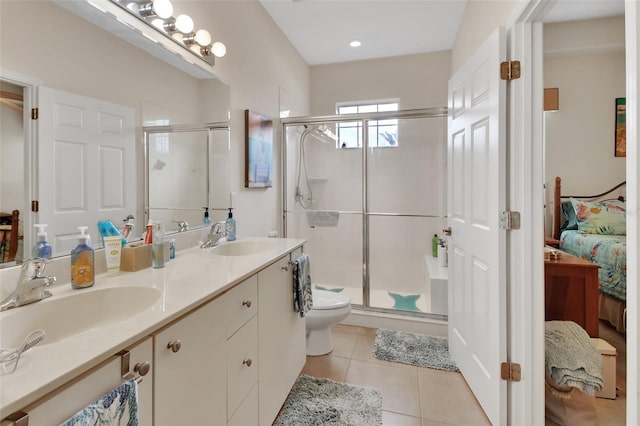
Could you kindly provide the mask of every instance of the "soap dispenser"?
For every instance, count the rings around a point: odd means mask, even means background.
[[[78,246],[71,250],[71,280],[72,288],[77,289],[89,288],[95,284],[95,251],[90,245],[90,237],[87,232],[88,226],[79,226],[80,236],[78,239]]]
[[[46,224],[34,224],[35,228],[37,228],[37,238],[36,243],[33,248],[32,257],[36,257],[48,259],[51,258],[52,250],[51,246],[47,241]]]
[[[203,207],[205,211],[204,214],[203,221],[203,225],[210,225],[211,223],[211,221],[209,215],[209,208],[207,207]]]
[[[228,218],[226,219],[225,224],[226,234],[226,238],[228,241],[232,241],[236,239],[236,222],[233,216],[232,212],[232,208],[229,208]]]

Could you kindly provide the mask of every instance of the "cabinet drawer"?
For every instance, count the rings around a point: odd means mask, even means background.
[[[225,319],[227,338],[231,336],[244,324],[257,313],[258,308],[257,287],[257,276],[254,275],[235,287],[224,295],[225,303]]]
[[[256,384],[243,401],[232,417],[228,420],[227,426],[237,426],[258,425],[258,387]]]
[[[240,404],[258,380],[258,332],[257,317],[254,317],[228,340],[227,377],[227,414],[229,418],[234,414]]]

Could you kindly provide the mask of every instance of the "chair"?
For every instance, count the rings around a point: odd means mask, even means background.
[[[19,232],[19,210],[13,210],[10,216],[10,223],[6,224],[0,225],[0,247],[2,248],[1,253],[2,257],[0,260],[3,262],[10,262],[15,260],[18,247],[18,241],[20,237]],[[6,214],[1,214],[8,219],[10,215]]]

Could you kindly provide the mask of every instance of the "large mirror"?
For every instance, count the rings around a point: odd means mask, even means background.
[[[76,241],[77,226],[89,224],[94,247],[101,246],[97,225],[98,220],[109,220],[121,229],[127,216],[134,216],[135,226],[130,238],[139,238],[145,227],[145,174],[144,129],[160,126],[178,126],[196,123],[227,123],[229,111],[229,87],[215,78],[196,78],[153,56],[48,0],[36,1],[0,1],[0,128],[0,230],[2,239],[11,225],[11,212],[18,210],[20,243],[15,261],[29,256],[35,239],[33,224],[48,221],[49,240],[57,255],[67,254]],[[49,135],[38,127],[59,124],[62,116],[68,129],[84,120],[74,105],[55,112],[49,110],[51,93],[87,103],[100,113],[98,134],[123,133],[130,149],[96,149],[101,155],[95,164],[111,173],[99,172],[87,158],[93,148],[77,145],[69,133]],[[209,196],[210,208],[222,211],[228,207],[229,181],[226,167],[220,167],[208,180],[209,190],[219,196]],[[228,128],[210,141],[209,162],[220,161],[221,156],[228,160]],[[39,107],[39,120],[31,120],[24,110],[30,106],[30,100]],[[166,225],[168,232],[177,231],[178,227],[169,216],[158,219],[171,221]],[[200,211],[196,213],[190,227],[202,226]],[[188,178],[179,185],[179,191],[190,190]],[[102,107],[116,108],[117,114],[105,113]],[[7,261],[7,253],[0,251],[0,262]],[[46,178],[49,168],[56,169],[58,173]],[[182,159],[168,154],[174,164]],[[112,181],[112,188],[105,187],[104,181]],[[127,199],[132,205],[120,209]],[[62,231],[58,221],[65,223],[66,229]]]

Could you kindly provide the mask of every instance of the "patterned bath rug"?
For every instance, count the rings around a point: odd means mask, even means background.
[[[397,309],[411,311],[422,312],[416,305],[417,300],[422,296],[420,294],[412,295],[403,295],[395,293],[388,291],[389,296],[394,300],[394,304],[393,309]]]
[[[328,379],[321,379],[301,374],[296,381],[273,425],[274,426],[323,426],[327,425],[340,426],[382,426],[382,398],[379,392],[372,388],[352,385],[338,382]]]
[[[440,370],[451,371],[460,371],[448,352],[448,339],[444,337],[431,336],[401,331],[385,329],[378,329],[376,333],[376,337],[373,350],[373,355],[377,358],[383,360],[397,362]]]

